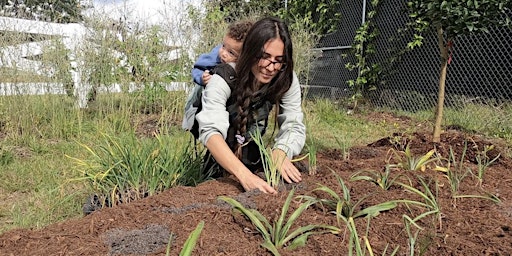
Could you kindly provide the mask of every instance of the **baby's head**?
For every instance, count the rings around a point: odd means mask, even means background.
[[[229,25],[228,30],[225,36],[224,35],[222,46],[219,51],[219,55],[223,63],[233,62],[237,62],[240,53],[242,48],[243,42],[247,34],[253,23],[254,22],[248,21],[239,21]]]

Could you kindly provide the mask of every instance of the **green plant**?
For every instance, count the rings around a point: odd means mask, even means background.
[[[487,154],[488,152],[494,149],[494,145],[485,145],[483,150],[477,153],[476,157],[475,155],[475,159],[477,162],[477,172],[475,176],[476,176],[479,182],[480,187],[481,186],[483,181],[483,177],[489,166],[493,164],[496,160],[498,160],[501,154],[499,154],[495,157],[492,160]]]
[[[409,256],[414,256],[416,250],[415,250],[419,232],[423,229],[415,223],[415,221],[408,216],[407,215],[403,215],[403,219],[406,232],[408,236],[409,246]],[[411,225],[415,226],[417,228],[416,232],[412,233]]]
[[[467,149],[467,143],[465,141],[463,151],[461,155],[460,161],[457,161],[455,154],[451,146],[449,152],[450,152],[449,157],[447,162],[447,166],[441,166],[437,165],[433,170],[444,172],[445,174],[444,176],[448,179],[450,186],[452,197],[458,194],[460,184],[467,176],[471,170],[467,167],[464,171],[464,165],[463,165]],[[441,157],[438,158],[441,159]]]
[[[158,136],[153,140],[136,139],[133,135],[117,138],[104,134],[105,141],[103,145],[93,147],[79,143],[90,155],[90,159],[80,159],[72,157],[80,171],[81,176],[72,180],[77,181],[87,181],[95,193],[105,202],[112,205],[124,202],[140,199],[180,184],[194,184],[204,179],[199,171],[200,159],[196,158],[192,151],[192,146],[188,143],[176,143],[178,138],[171,138],[167,136]],[[171,149],[170,143],[183,146]]]
[[[308,171],[310,175],[315,175],[317,170],[317,155],[319,147],[319,140],[313,135],[313,131],[318,125],[320,121],[319,117],[313,114],[313,112],[310,108],[304,107],[304,123],[306,127],[306,132],[307,138],[306,145],[308,153],[307,152],[308,158]],[[307,104],[304,98],[303,100],[303,105]]]
[[[5,166],[13,162],[14,160],[14,154],[9,150],[5,149],[1,147],[0,148],[0,166]]]
[[[272,154],[272,149],[264,145],[263,138],[258,128],[255,130],[255,134],[251,133],[251,137],[258,147],[261,157],[264,172],[266,180],[269,184],[271,186],[275,189],[277,189],[281,183],[282,179],[281,174],[277,167],[277,166],[281,164],[284,159],[273,159]]]
[[[334,136],[335,140],[341,150],[342,154],[342,159],[344,160],[348,160],[350,157],[350,147],[352,146],[350,142],[349,142],[345,139],[341,139],[337,136]]]
[[[308,162],[309,170],[308,168],[309,175],[315,175],[317,172],[317,153],[318,149],[316,144],[314,141],[314,139],[310,139],[311,141],[311,143],[306,144],[308,151]]]
[[[425,201],[422,203],[417,201],[409,200],[399,200],[405,203],[410,203],[426,207],[428,211],[423,213],[412,219],[412,223],[417,223],[415,222],[423,218],[432,214],[435,216],[438,221],[439,225],[439,229],[442,229],[442,218],[440,205],[437,199],[438,192],[439,186],[436,180],[435,185],[436,190],[434,194],[427,183],[422,178],[418,176],[419,181],[425,191],[424,192],[410,185],[398,182],[397,184],[401,185],[405,189],[418,195]]]
[[[346,224],[349,231],[349,235],[348,256],[352,256],[355,250],[355,256],[363,256],[368,252],[370,256],[374,256],[373,248],[368,239],[368,235],[370,228],[370,224],[371,216],[367,216],[367,221],[366,234],[361,238],[364,242],[364,246],[363,246],[359,237],[355,223],[353,218],[349,216],[348,221]],[[388,256],[393,256],[397,254],[399,249],[398,245]],[[387,254],[388,245],[387,244],[381,255],[386,256]],[[366,251],[363,250],[365,247]]]
[[[390,165],[386,165],[384,172],[380,172],[372,170],[365,170],[359,171],[355,173],[351,176],[351,181],[353,181],[364,180],[369,181],[377,185],[381,188],[385,190],[387,190],[394,184],[396,180],[402,176],[403,175],[398,175],[394,177],[391,177],[391,171],[392,169]]]
[[[356,30],[356,34],[352,46],[352,50],[357,61],[356,63],[347,63],[344,67],[351,71],[357,68],[357,78],[353,80],[348,80],[347,82],[354,92],[351,98],[353,102],[353,108],[356,109],[359,101],[361,100],[368,91],[377,90],[376,86],[379,80],[379,74],[381,73],[382,69],[379,64],[375,64],[369,65],[366,59],[376,52],[376,48],[373,41],[379,35],[379,31],[373,19],[377,12],[377,8],[379,4],[379,0],[371,0],[372,10],[367,13],[367,18],[360,27]]]
[[[321,191],[327,193],[331,197],[330,199],[320,198],[309,196],[300,196],[310,202],[321,204],[323,206],[327,206],[337,217],[339,224],[341,220],[348,223],[348,218],[356,218],[366,216],[377,216],[381,212],[393,209],[398,205],[395,201],[390,201],[381,203],[358,210],[358,206],[365,200],[365,196],[356,202],[352,201],[349,188],[345,184],[342,178],[333,171],[333,174],[336,178],[342,190],[342,194],[341,196],[331,188],[321,185],[313,191]]]
[[[193,250],[200,235],[204,226],[204,221],[201,221],[191,233],[190,233],[181,250],[179,256],[188,256],[192,255]],[[171,252],[171,246],[173,241],[175,237],[175,234],[171,234],[168,241],[166,249],[166,256],[169,256]]]
[[[192,252],[201,233],[204,226],[204,221],[201,221],[197,226],[189,235],[181,251],[180,252],[179,256],[188,256],[192,255]]]
[[[495,196],[490,194],[484,196],[480,195],[458,195],[460,183],[464,180],[471,171],[469,167],[464,168],[464,162],[467,149],[467,143],[465,140],[463,150],[461,156],[460,161],[457,161],[454,153],[453,148],[450,147],[450,153],[448,161],[447,166],[441,166],[437,165],[433,170],[444,172],[445,174],[444,176],[448,179],[452,196],[454,199],[463,198],[476,198],[487,199],[497,203],[501,200]],[[442,159],[440,156],[438,159]]]
[[[398,151],[391,149],[395,157],[398,158],[399,163],[392,166],[394,167],[398,167],[402,168],[406,170],[415,171],[421,170],[425,172],[427,165],[431,162],[438,160],[432,157],[436,151],[433,149],[428,152],[424,155],[418,156],[413,155],[410,149],[410,145],[408,144],[404,151]]]
[[[274,254],[272,255],[280,255],[278,250],[286,246],[287,249],[292,250],[298,247],[305,245],[309,236],[314,234],[327,233],[325,232],[337,233],[339,232],[339,228],[327,225],[316,225],[312,224],[305,226],[301,226],[290,232],[292,226],[300,215],[310,206],[316,202],[312,201],[308,201],[301,203],[297,209],[291,214],[285,222],[285,219],[295,191],[293,188],[289,193],[281,211],[279,218],[272,223],[260,213],[256,210],[247,208],[237,201],[231,198],[224,196],[220,196],[219,199],[225,201],[248,218],[263,237],[264,242],[260,245]]]
[[[368,219],[368,226],[371,218],[377,216],[381,212],[391,210],[397,206],[397,202],[391,201],[381,203],[356,211],[358,206],[364,201],[365,197],[354,203],[351,199],[350,191],[341,177],[333,172],[342,190],[342,195],[337,194],[333,189],[322,185],[315,189],[314,191],[321,191],[327,193],[332,199],[319,198],[310,196],[299,196],[309,202],[321,204],[323,206],[327,206],[329,210],[336,215],[338,224],[341,227],[341,220],[346,225],[349,231],[349,255],[352,255],[353,251],[355,251],[357,255],[364,255],[363,251],[354,221],[354,219],[366,216]],[[372,255],[373,251],[366,236],[364,238],[366,248]],[[398,249],[397,247],[392,255],[394,255]]]

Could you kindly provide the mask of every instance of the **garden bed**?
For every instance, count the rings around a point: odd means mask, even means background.
[[[425,193],[431,191],[439,212],[417,219],[407,232],[405,215],[414,218],[432,209],[412,204],[398,203],[396,207],[371,218],[362,217],[354,219],[360,239],[367,237],[374,253],[380,256],[387,246],[387,256],[398,246],[398,255],[409,255],[409,243],[415,240],[416,255],[508,255],[512,252],[512,161],[505,156],[500,145],[478,136],[452,130],[442,134],[441,143],[432,144],[429,133],[395,134],[365,146],[351,148],[349,154],[336,150],[318,153],[318,172],[311,176],[305,170],[303,182],[294,186],[286,185],[277,196],[264,194],[253,191],[244,193],[241,186],[230,177],[205,182],[195,187],[175,187],[157,195],[133,202],[99,210],[81,218],[68,220],[39,229],[17,229],[0,234],[0,255],[164,255],[170,243],[170,255],[178,255],[188,236],[202,220],[205,224],[192,255],[272,255],[262,247],[263,239],[257,229],[242,215],[235,213],[230,205],[217,198],[222,195],[234,198],[248,208],[256,209],[271,221],[278,218],[289,190],[294,187],[296,196],[307,195],[319,198],[330,198],[326,193],[313,190],[321,185],[332,189],[341,196],[343,192],[337,176],[345,182],[353,202],[362,201],[354,207],[356,212],[382,202],[407,199],[425,203],[425,198],[398,183],[390,184],[386,191],[373,182],[351,180],[352,175],[361,170],[368,170],[367,174],[385,173],[387,164],[398,164],[400,156],[404,157],[405,145],[410,145],[410,156],[420,157],[435,148],[439,156],[449,158],[451,148],[460,169],[451,164],[452,178],[451,183],[446,172],[435,170],[435,165],[448,167],[447,162],[434,161],[426,164],[426,168],[413,171],[390,167],[390,177]],[[294,250],[280,249],[281,255],[348,255],[349,231],[343,221],[338,225],[336,217],[325,205],[315,204],[305,210],[294,223],[291,229],[312,224],[326,224],[340,227],[339,234],[328,233],[311,235],[304,246]],[[500,155],[478,178],[478,169],[482,164],[484,148],[488,162]],[[303,202],[295,197],[290,206],[290,213]],[[460,182],[454,184],[453,178],[460,177]],[[468,167],[473,172],[464,174]],[[466,155],[461,163],[463,151]]]

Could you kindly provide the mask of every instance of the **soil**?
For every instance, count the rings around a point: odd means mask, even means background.
[[[188,236],[202,220],[205,224],[192,255],[273,255],[261,246],[263,238],[251,223],[218,198],[222,196],[232,197],[248,208],[255,209],[272,221],[277,219],[290,189],[295,187],[295,195],[307,195],[319,198],[331,199],[326,193],[313,190],[323,184],[342,195],[342,190],[336,177],[341,177],[349,189],[351,200],[360,203],[355,205],[356,212],[367,207],[392,200],[407,199],[425,202],[423,198],[395,183],[385,190],[370,181],[352,181],[351,176],[358,171],[367,170],[384,173],[387,164],[397,164],[406,144],[410,145],[411,154],[418,158],[435,148],[439,156],[448,158],[451,148],[460,167],[462,152],[466,152],[462,167],[458,169],[451,165],[451,170],[461,178],[468,167],[476,174],[478,167],[477,156],[488,146],[487,158],[492,159],[499,155],[498,159],[486,169],[481,182],[470,172],[462,179],[456,192],[452,192],[451,185],[445,173],[434,170],[435,164],[449,166],[446,162],[430,162],[424,170],[408,171],[401,168],[391,168],[391,177],[425,192],[426,185],[435,196],[441,213],[428,215],[415,223],[422,229],[412,226],[409,236],[405,228],[404,214],[413,218],[429,210],[423,206],[400,203],[396,207],[371,218],[361,217],[354,219],[360,238],[367,237],[375,255],[389,255],[398,246],[398,255],[412,255],[409,251],[410,238],[417,234],[414,255],[512,255],[512,161],[504,153],[505,147],[495,140],[453,129],[444,131],[440,143],[431,143],[430,130],[418,129],[414,134],[393,134],[364,146],[352,147],[348,156],[337,150],[318,152],[318,172],[312,176],[305,170],[301,184],[288,184],[276,195],[263,194],[255,191],[244,192],[241,186],[231,176],[207,181],[195,187],[176,187],[153,196],[129,203],[99,210],[80,218],[68,220],[39,229],[17,229],[0,234],[0,255],[166,255],[167,247],[170,243],[170,255],[178,255]],[[291,229],[312,224],[338,225],[341,231],[337,234],[327,233],[310,235],[305,246],[290,250],[285,247],[278,251],[283,255],[348,255],[349,233],[344,223],[337,224],[336,217],[328,207],[316,204],[305,210],[294,223]],[[377,119],[387,118],[403,126],[412,124],[407,118],[379,115]],[[295,197],[290,206],[290,213],[298,207],[303,201]],[[473,196],[495,196],[493,200]]]

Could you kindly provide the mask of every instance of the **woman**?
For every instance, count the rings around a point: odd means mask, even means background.
[[[291,161],[292,157],[299,154],[304,145],[306,136],[301,105],[301,94],[299,81],[293,70],[292,44],[287,26],[282,20],[270,17],[262,19],[255,23],[249,31],[245,40],[235,69],[237,76],[234,86],[232,90],[221,76],[213,75],[203,93],[202,100],[203,110],[196,115],[199,126],[199,139],[207,148],[216,161],[222,168],[236,177],[246,191],[257,189],[265,193],[277,193],[274,189],[266,182],[253,173],[242,161],[244,149],[247,140],[251,138],[249,131],[253,131],[252,127],[260,121],[261,104],[255,108],[256,103],[264,101],[269,102],[276,107],[276,120],[279,127],[279,131],[276,137],[272,155],[284,180],[289,183],[301,181],[301,174]]]

